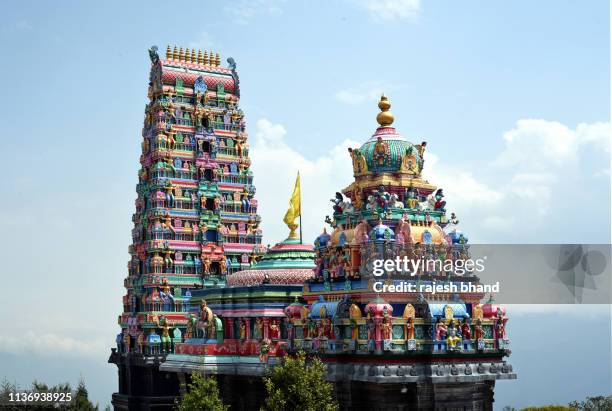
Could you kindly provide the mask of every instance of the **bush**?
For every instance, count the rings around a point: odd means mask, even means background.
[[[220,398],[219,391],[216,380],[213,378],[207,378],[198,373],[193,373],[191,382],[188,386],[188,391],[177,405],[176,408],[179,411],[227,411],[229,406],[224,405]]]
[[[317,357],[307,363],[304,352],[299,352],[296,357],[285,356],[281,364],[272,368],[264,379],[268,397],[263,408],[264,410],[273,411],[295,410],[306,411],[333,411],[338,409],[338,405],[332,396],[332,384],[325,380],[327,373],[326,366]]]

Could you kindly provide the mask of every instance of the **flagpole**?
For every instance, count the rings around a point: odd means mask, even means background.
[[[301,180],[300,182],[300,190],[299,197],[300,209],[299,220],[300,238],[300,244],[303,244],[302,231],[302,213],[301,194]],[[298,172],[298,179],[299,177],[299,170]]]

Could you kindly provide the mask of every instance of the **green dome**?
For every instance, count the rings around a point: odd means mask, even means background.
[[[361,146],[360,150],[366,159],[368,170],[375,172],[397,172],[400,168],[402,157],[410,148],[418,163],[420,163],[421,159],[418,151],[415,146],[396,132],[395,128],[389,127],[380,127],[372,137]],[[383,141],[387,143],[389,155],[385,160],[384,164],[378,165],[374,157],[375,147],[379,136]]]

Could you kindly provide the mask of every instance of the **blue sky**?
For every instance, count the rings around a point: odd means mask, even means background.
[[[350,162],[345,148],[363,143],[375,129],[376,101],[382,91],[389,95],[398,130],[413,141],[428,140],[425,177],[445,188],[449,208],[457,213],[472,242],[610,243],[610,159],[609,124],[610,102],[609,5],[604,1],[441,2],[406,0],[313,2],[256,0],[230,2],[70,2],[12,2],[5,5],[0,20],[0,37],[3,47],[0,147],[5,163],[0,210],[1,248],[8,257],[0,272],[9,293],[0,316],[2,323],[16,326],[0,330],[0,354],[14,362],[22,358],[26,365],[19,376],[25,381],[43,370],[50,380],[92,376],[91,391],[102,404],[115,384],[115,370],[103,363],[115,333],[128,254],[149,64],[147,48],[156,43],[163,51],[167,43],[215,50],[236,59],[241,79],[242,107],[246,114],[266,243],[282,240],[287,233],[281,219],[297,168],[303,175],[305,237],[311,239],[321,230],[332,194],[350,182]],[[500,383],[496,392],[510,403],[512,390],[531,393],[534,401],[546,402],[569,394],[554,390],[538,390],[537,368],[527,368],[518,381]],[[584,344],[579,336],[610,327],[609,309],[564,312],[576,331],[568,346]],[[553,334],[566,334],[565,324],[549,312],[524,312],[512,323],[517,335],[536,335],[545,322]],[[557,375],[573,376],[580,363],[571,370],[546,362],[538,352],[516,342],[512,362],[557,367]],[[596,358],[610,360],[609,338],[597,339],[592,350],[580,350],[586,374]],[[572,398],[595,393],[587,380],[579,382]],[[65,357],[72,370],[67,378],[51,363]],[[601,391],[610,386],[610,372],[600,371]],[[565,348],[553,345],[546,350],[565,357]],[[110,382],[97,377],[106,373]]]

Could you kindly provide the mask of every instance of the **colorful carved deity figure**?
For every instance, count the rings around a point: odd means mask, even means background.
[[[208,255],[203,255],[202,258],[203,270],[203,274],[205,275],[209,275],[211,272],[211,267],[212,263]]]
[[[418,193],[416,189],[411,186],[406,189],[405,196],[405,204],[406,208],[412,209],[416,208],[419,202]]]
[[[412,239],[410,223],[408,221],[408,217],[405,213],[401,219],[397,221],[397,224],[395,228],[395,233],[396,243],[401,245],[402,244],[412,244]]]
[[[464,340],[471,340],[471,331],[470,326],[466,317],[463,321],[463,322],[461,325],[461,333]]]
[[[434,206],[434,210],[439,211],[445,211],[445,209],[446,201],[442,198],[444,198],[443,189],[440,188],[435,191],[434,196],[435,201]]]
[[[145,351],[146,340],[144,332],[141,331],[138,335],[137,338],[137,342],[138,350],[139,353],[143,354]]]
[[[424,163],[424,156],[427,144],[428,143],[424,141],[420,144],[415,146],[416,150],[418,151],[419,155],[418,173],[420,174],[423,169]]]
[[[349,147],[348,150],[350,154],[352,160],[353,168],[354,175],[360,175],[367,172],[367,162],[362,152],[358,149]]]
[[[344,202],[344,198],[342,194],[343,193],[337,192],[336,191],[335,198],[329,200],[334,204],[333,207],[334,213],[341,213],[343,212],[342,203]]]
[[[188,340],[186,339],[194,338],[197,330],[197,318],[195,315],[190,313],[187,319],[187,323],[185,335],[185,339]]]
[[[391,318],[387,316],[385,316],[382,321],[381,327],[382,335],[382,339],[385,340],[389,340],[391,339],[392,331],[392,325]]]
[[[447,325],[444,322],[441,317],[438,317],[435,324],[435,339],[440,341],[446,338],[447,333],[448,329]]]
[[[385,189],[384,185],[380,185],[378,189],[374,194],[378,207],[384,211],[387,211],[390,205],[391,200],[391,196],[390,195]]]
[[[505,325],[508,319],[504,316],[503,312],[500,307],[498,307],[496,313],[495,328],[496,334],[496,338],[504,340],[506,340]]]
[[[219,266],[220,272],[221,274],[225,274],[227,271],[227,260],[223,256],[219,262]]]
[[[380,136],[377,137],[377,142],[374,147],[374,161],[377,166],[383,166],[386,162],[390,154],[389,144]]]
[[[200,306],[200,320],[198,328],[202,329],[204,334],[203,338],[209,338],[209,329],[212,323],[213,319],[213,313],[211,309],[207,305],[207,301],[203,300]]]
[[[413,152],[414,148],[411,146],[407,148],[401,159],[400,171],[412,174],[419,174],[419,167],[416,157]]]
[[[414,339],[414,325],[415,309],[412,304],[407,304],[404,309],[403,317],[405,322],[405,328],[404,332],[405,336],[405,339],[409,340],[410,339]]]
[[[480,319],[477,319],[474,328],[474,337],[476,341],[482,340],[484,337],[484,330]]]
[[[270,321],[269,328],[269,335],[272,340],[278,340],[280,336],[280,328],[277,319],[273,319]]]
[[[174,150],[176,141],[175,142],[174,133],[171,129],[168,133],[167,140],[167,146],[169,150]]]
[[[312,338],[316,337],[316,325],[315,321],[308,317],[307,322],[306,338]]]
[[[448,336],[446,337],[447,349],[458,349],[457,344],[461,342],[461,338],[457,334],[456,328],[455,327],[451,325],[448,330]]]
[[[165,316],[162,315],[161,318],[155,317],[155,322],[157,327],[161,329],[161,348],[163,352],[170,352],[172,344],[172,339],[170,335],[170,331],[172,324],[168,322]]]
[[[332,323],[330,319],[323,319],[322,322],[323,328],[323,332],[324,336],[330,339],[333,337],[332,327]]]
[[[362,319],[362,314],[359,306],[353,303],[349,308],[349,315],[351,327],[351,340],[357,340],[359,335],[358,321]]]
[[[123,344],[124,352],[129,353],[131,350],[131,339],[127,329],[126,328],[123,332],[122,339],[123,337]]]
[[[408,317],[406,321],[405,326],[405,334],[406,340],[410,340],[415,338],[415,332],[414,321],[412,317]]]
[[[358,224],[357,225],[354,230],[354,242],[357,244],[364,244],[368,242],[369,240],[369,236],[368,234],[370,230],[370,226],[366,220],[364,219]]]
[[[241,319],[240,322],[240,329],[239,333],[240,337],[240,340],[245,340],[247,336],[247,330],[246,321],[245,319]]]
[[[241,211],[247,213],[251,212],[251,194],[247,186],[245,186],[242,191],[240,199],[241,203]]]
[[[173,208],[174,206],[174,188],[171,182],[169,180],[165,187],[166,195],[165,193],[166,207],[169,208]]]
[[[257,340],[261,340],[263,337],[263,323],[260,317],[257,317],[254,324],[253,333],[253,338]]]

